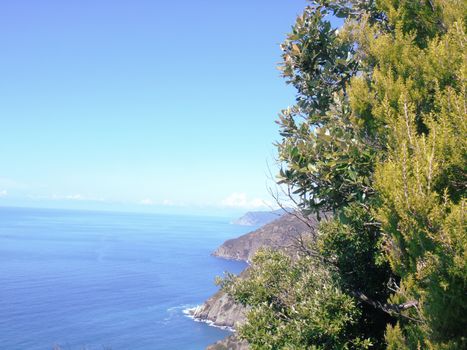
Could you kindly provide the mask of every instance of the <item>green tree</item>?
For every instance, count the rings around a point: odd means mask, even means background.
[[[255,255],[248,273],[248,279],[244,280],[231,276],[223,282],[225,290],[231,294],[240,302],[251,307],[248,317],[248,321],[239,331],[241,337],[246,338],[254,349],[363,349],[368,347],[370,342],[361,338],[357,329],[360,312],[353,299],[341,290],[332,271],[324,267],[320,267],[309,257],[305,257],[295,260],[281,252],[273,251],[260,251]]]
[[[416,31],[411,23],[406,30],[403,15],[394,16],[390,23],[396,28],[393,34],[388,34],[372,43],[374,55],[379,60],[386,58],[386,63],[374,69],[374,75],[366,93],[371,94],[376,86],[383,91],[393,90],[396,85],[397,92],[379,99],[372,109],[378,112],[374,114],[387,128],[388,137],[386,159],[375,170],[375,185],[381,203],[374,210],[384,233],[383,248],[394,272],[400,279],[400,287],[391,299],[399,301],[411,299],[418,300],[418,306],[407,313],[418,322],[402,322],[402,332],[406,334],[408,347],[415,348],[420,345],[425,348],[466,348],[467,311],[466,298],[467,274],[465,214],[466,162],[466,65],[465,2],[452,2],[442,4],[434,3],[429,19],[421,20],[420,31]],[[387,58],[395,47],[399,47],[400,56],[398,60]],[[387,11],[398,13],[405,11],[389,3]],[[456,8],[458,12],[455,17],[445,15],[445,11],[453,12]]]
[[[466,165],[466,76],[467,68],[466,31],[467,2],[460,0],[392,0],[366,1],[313,1],[299,17],[283,45],[283,75],[297,90],[297,104],[281,112],[278,122],[282,139],[277,146],[282,167],[279,174],[279,184],[288,186],[305,216],[331,210],[334,214],[332,219],[322,221],[314,236],[313,242],[292,259],[274,252],[263,252],[253,262],[251,276],[244,281],[231,276],[223,283],[225,289],[239,301],[251,307],[247,323],[239,332],[256,349],[357,349],[366,347],[396,349],[462,349],[467,347],[466,333],[467,325],[466,295],[467,269],[465,213]],[[339,30],[331,26],[329,15],[346,19]]]

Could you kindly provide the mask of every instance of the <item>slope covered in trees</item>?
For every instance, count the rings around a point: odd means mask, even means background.
[[[461,0],[393,0],[363,1],[312,1],[299,17],[282,46],[283,54],[282,72],[287,82],[297,89],[296,104],[281,113],[278,121],[282,139],[278,144],[279,159],[282,164],[278,183],[287,187],[305,216],[331,210],[335,213],[331,219],[323,219],[313,234],[315,241],[302,247],[300,257],[296,260],[274,251],[261,251],[253,260],[249,279],[243,280],[231,276],[223,281],[223,288],[238,301],[251,307],[248,320],[238,333],[255,349],[467,349],[467,300],[466,295],[467,269],[465,213],[466,165],[466,26],[467,4]],[[331,27],[330,16],[344,18],[344,25],[338,29]]]

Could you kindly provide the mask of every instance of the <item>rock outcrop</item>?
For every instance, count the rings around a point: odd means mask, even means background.
[[[190,311],[190,314],[195,318],[199,320],[212,322],[215,326],[234,328],[245,321],[245,309],[242,305],[238,304],[229,296],[224,291],[220,290],[205,302],[201,305]]]
[[[207,347],[206,350],[247,350],[249,349],[248,344],[247,342],[239,340],[235,335],[232,335]]]
[[[300,234],[306,234],[311,230],[307,225],[292,214],[287,214],[282,216],[278,219],[254,231],[234,239],[228,240],[221,245],[212,255],[227,259],[250,261],[259,248],[266,247],[288,251],[296,251],[296,242],[295,238]],[[316,225],[316,218],[307,219],[311,225]]]

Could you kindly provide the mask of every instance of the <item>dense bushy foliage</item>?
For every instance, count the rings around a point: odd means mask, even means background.
[[[466,32],[467,2],[460,0],[392,0],[364,1],[322,0],[312,2],[298,18],[291,32],[283,44],[283,75],[297,90],[297,103],[280,114],[278,122],[282,139],[278,144],[279,159],[282,163],[278,183],[290,188],[304,216],[329,210],[335,212],[332,219],[322,220],[311,244],[301,249],[297,257],[289,258],[280,253],[262,252],[253,261],[251,274],[245,281],[231,276],[223,282],[224,288],[240,302],[250,306],[248,321],[240,330],[240,335],[248,340],[253,349],[467,349],[467,267],[465,209],[467,138],[466,107],[467,39]],[[331,26],[330,16],[345,19],[344,24],[338,29]]]
[[[324,268],[318,268],[308,256],[295,261],[281,252],[267,251],[260,251],[254,256],[247,280],[233,279],[226,283],[225,289],[236,297],[237,301],[247,305],[254,305],[253,309],[248,313],[248,321],[240,330],[240,335],[248,340],[254,349],[363,349],[368,347],[369,342],[361,338],[357,328],[360,310],[356,306],[353,298],[343,293],[331,271]]]

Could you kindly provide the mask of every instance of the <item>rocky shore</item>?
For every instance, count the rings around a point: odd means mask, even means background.
[[[220,327],[227,327],[233,329],[240,324],[245,321],[245,308],[241,305],[234,302],[227,294],[220,290],[201,305],[189,311],[195,319],[209,321],[214,325]]]
[[[231,239],[223,243],[212,255],[226,259],[242,260],[248,262],[250,261],[258,249],[265,247],[282,250],[293,255],[297,250],[297,237],[309,235],[310,231],[310,227],[292,214],[286,214],[274,221],[265,225],[258,229],[234,239]],[[233,328],[234,329],[243,323],[246,318],[246,308],[234,302],[227,294],[220,290],[204,303],[189,312],[195,319],[208,322],[216,326]],[[248,349],[248,344],[232,335],[208,347],[207,350],[244,350]],[[316,226],[317,221],[311,218],[306,221],[312,226]],[[239,276],[246,275],[248,268],[247,269]]]

